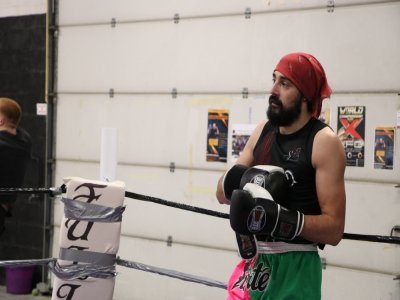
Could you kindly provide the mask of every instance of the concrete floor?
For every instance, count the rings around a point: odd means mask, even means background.
[[[34,296],[30,294],[24,295],[20,295],[10,294],[6,292],[6,286],[0,286],[0,299],[3,300],[47,300],[51,299],[51,296]]]

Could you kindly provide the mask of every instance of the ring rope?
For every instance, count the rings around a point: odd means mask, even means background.
[[[133,199],[151,202],[171,207],[178,208],[183,210],[192,211],[192,212],[204,214],[221,218],[229,219],[229,214],[224,213],[210,210],[198,207],[196,207],[185,204],[173,202],[162,199],[149,196],[145,195],[138,194],[131,192],[125,192],[125,196],[129,198],[133,198]]]
[[[45,259],[17,260],[0,261],[0,267],[7,267],[16,266],[23,267],[41,265],[47,265],[50,270],[58,277],[68,280],[78,279],[84,276],[89,276],[93,277],[106,278],[110,277],[111,275],[115,276],[116,274],[110,274],[109,270],[101,266],[91,264],[85,265],[76,265],[60,267],[57,263],[57,258],[47,258]],[[141,263],[130,261],[117,257],[115,261],[116,265],[139,270],[178,279],[189,282],[197,283],[212,287],[227,289],[227,285],[226,283],[202,277],[167,269],[152,266]]]
[[[216,211],[206,209],[185,204],[168,201],[163,199],[145,195],[135,193],[127,191],[126,190],[125,197],[155,203],[171,207],[212,216],[227,219],[229,219],[229,214],[224,213]],[[342,234],[344,239],[373,242],[383,243],[394,244],[400,245],[400,237],[393,236],[371,235],[359,234],[347,233]],[[52,196],[56,196],[66,192],[66,188],[64,184],[58,188],[0,188],[0,194],[21,193],[44,193],[49,194]]]
[[[360,234],[344,233],[343,236],[344,239],[357,240],[362,241],[377,242],[382,243],[395,244],[400,245],[400,237],[391,236],[373,235]]]
[[[36,259],[18,260],[14,260],[0,261],[0,267],[15,266],[25,267],[27,266],[46,265],[49,263],[54,262],[58,259],[55,258],[47,258],[43,259]]]
[[[208,279],[203,277],[197,276],[192,275],[176,271],[165,269],[144,264],[117,258],[116,264],[122,266],[139,270],[154,273],[159,275],[163,275],[185,281],[197,283],[205,285],[212,287],[222,288],[223,289],[227,289],[227,284],[222,282]]]
[[[130,192],[126,192],[125,195],[126,197],[160,204],[165,205],[172,207],[190,211],[198,213],[201,213],[222,218],[229,219],[229,214],[214,211],[192,206],[169,201],[149,196],[134,193]],[[371,235],[360,234],[344,233],[343,235],[343,239],[347,239],[354,240],[374,242],[394,244],[400,244],[400,237],[391,236]]]
[[[56,196],[66,192],[66,187],[64,184],[60,187],[56,188],[57,187],[45,188],[0,188],[0,194],[18,194],[16,193],[25,194],[48,194],[52,196]]]

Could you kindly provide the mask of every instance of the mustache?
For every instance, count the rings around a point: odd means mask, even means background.
[[[269,98],[269,104],[273,104],[272,103],[276,105],[279,105],[281,108],[283,105],[282,101],[278,98],[279,97],[275,95],[271,95]]]

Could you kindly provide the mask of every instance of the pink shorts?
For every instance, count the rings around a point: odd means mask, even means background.
[[[249,290],[247,284],[248,284],[248,280],[251,275],[252,270],[256,261],[257,261],[257,257],[249,260],[241,260],[236,267],[233,272],[228,282],[228,296],[227,300],[251,300]]]

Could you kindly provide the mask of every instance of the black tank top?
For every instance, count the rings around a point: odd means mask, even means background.
[[[315,118],[311,118],[305,126],[293,134],[286,135],[280,134],[278,126],[273,126],[267,121],[253,151],[254,160],[252,165],[275,165],[283,168],[287,177],[290,181],[291,187],[287,198],[279,203],[288,209],[297,210],[309,215],[317,215],[321,213],[316,191],[315,176],[315,170],[312,165],[311,161],[313,142],[316,134],[328,125]]]

